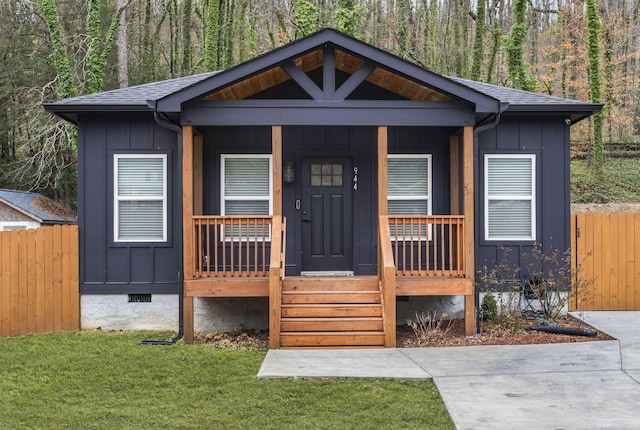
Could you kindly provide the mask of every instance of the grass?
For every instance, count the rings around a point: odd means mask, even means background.
[[[640,202],[640,158],[606,158],[604,165],[604,174],[605,180],[602,187],[596,187],[588,160],[571,160],[571,201],[575,203],[600,203],[617,202],[621,203],[632,202]]]
[[[134,332],[107,333],[93,331],[0,338],[0,428],[15,429],[189,429],[292,428],[301,429],[396,428],[447,429],[454,427],[435,386],[431,382],[342,379],[324,380],[302,379],[258,380],[256,375],[266,351],[219,350],[209,345],[139,346],[139,341],[145,338],[167,338],[167,333],[155,334]]]

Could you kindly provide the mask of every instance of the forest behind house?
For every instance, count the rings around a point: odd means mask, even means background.
[[[90,93],[227,68],[326,27],[332,27],[435,72],[567,98],[604,103],[603,112],[572,127],[572,153],[586,157],[590,181],[596,187],[604,181],[607,148],[640,151],[640,0],[87,0],[0,0],[0,187],[38,191],[73,207],[76,199],[76,128],[43,110],[42,103]],[[604,199],[595,192],[592,199]]]

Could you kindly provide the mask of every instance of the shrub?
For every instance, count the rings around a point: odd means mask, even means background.
[[[483,321],[491,321],[495,319],[498,314],[498,309],[497,302],[495,298],[492,293],[486,293],[483,298],[481,306],[481,316]]]
[[[576,272],[572,269],[569,251],[562,252],[556,249],[544,251],[539,243],[535,243],[530,252],[522,254],[521,267],[515,263],[510,263],[508,257],[511,248],[501,248],[503,257],[492,270],[485,267],[480,271],[478,279],[486,288],[485,300],[492,292],[496,292],[498,297],[497,315],[501,321],[509,321],[508,325],[515,328],[520,325],[523,312],[536,312],[540,318],[550,322],[554,321],[565,312],[572,284],[577,291],[584,289],[586,285],[576,285]],[[482,308],[484,313],[485,303],[483,299]]]
[[[436,313],[431,314],[423,312],[416,312],[416,321],[408,321],[408,325],[413,331],[417,339],[421,345],[433,343],[443,339],[448,332],[453,328],[453,320],[449,319],[447,314],[443,313],[440,318],[436,318]]]

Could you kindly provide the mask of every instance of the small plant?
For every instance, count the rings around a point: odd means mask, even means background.
[[[496,313],[494,320],[504,329],[510,331],[515,331],[520,329],[522,325],[522,313],[520,307],[520,289],[518,279],[520,275],[520,271],[519,267],[512,263],[509,257],[511,249],[507,247],[500,247],[500,252],[503,256],[496,265],[490,269],[485,265],[479,273],[478,280],[486,287],[486,292],[485,297],[491,296],[495,299],[497,296],[496,305]]]
[[[483,321],[491,321],[495,319],[498,314],[498,309],[497,302],[495,298],[492,293],[486,293],[483,298],[481,306],[481,315]]]
[[[433,314],[422,312],[415,312],[416,320],[406,322],[413,331],[418,341],[421,345],[424,344],[436,343],[444,338],[449,331],[453,328],[453,320],[449,319],[447,314],[445,312],[437,319],[435,310]]]

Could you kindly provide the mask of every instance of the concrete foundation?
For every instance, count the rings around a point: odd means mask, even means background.
[[[482,309],[481,308],[485,294],[492,294],[496,300],[498,307],[498,314],[505,314],[512,310],[524,312],[531,311],[540,311],[542,306],[539,300],[533,298],[527,299],[520,294],[506,293],[497,293],[480,293],[479,298],[478,309]],[[547,305],[559,310],[559,315],[566,315],[568,312],[568,293],[564,292],[558,293],[551,293],[547,300]]]
[[[177,331],[179,324],[179,301],[177,295],[170,295],[152,294],[150,303],[128,303],[128,295],[81,295],[81,329],[124,330],[162,330]],[[241,328],[247,328],[268,329],[268,298],[195,298],[194,303],[195,331],[229,331]]]
[[[81,295],[81,329],[128,330],[160,330],[177,331],[179,323],[179,301],[177,295],[152,294],[150,303],[129,303],[127,295]],[[213,332],[224,332],[244,328],[267,330],[269,325],[269,308],[268,298],[194,298],[194,331]],[[416,318],[416,312],[434,315],[438,318],[445,313],[450,318],[464,318],[464,300],[462,296],[430,297],[418,297],[398,298],[397,307],[397,324],[401,325]]]
[[[397,325],[402,325],[409,321],[416,321],[416,313],[424,313],[429,315],[438,319],[446,314],[448,319],[464,318],[464,296],[418,296],[414,297],[397,297],[397,312],[396,321]]]

